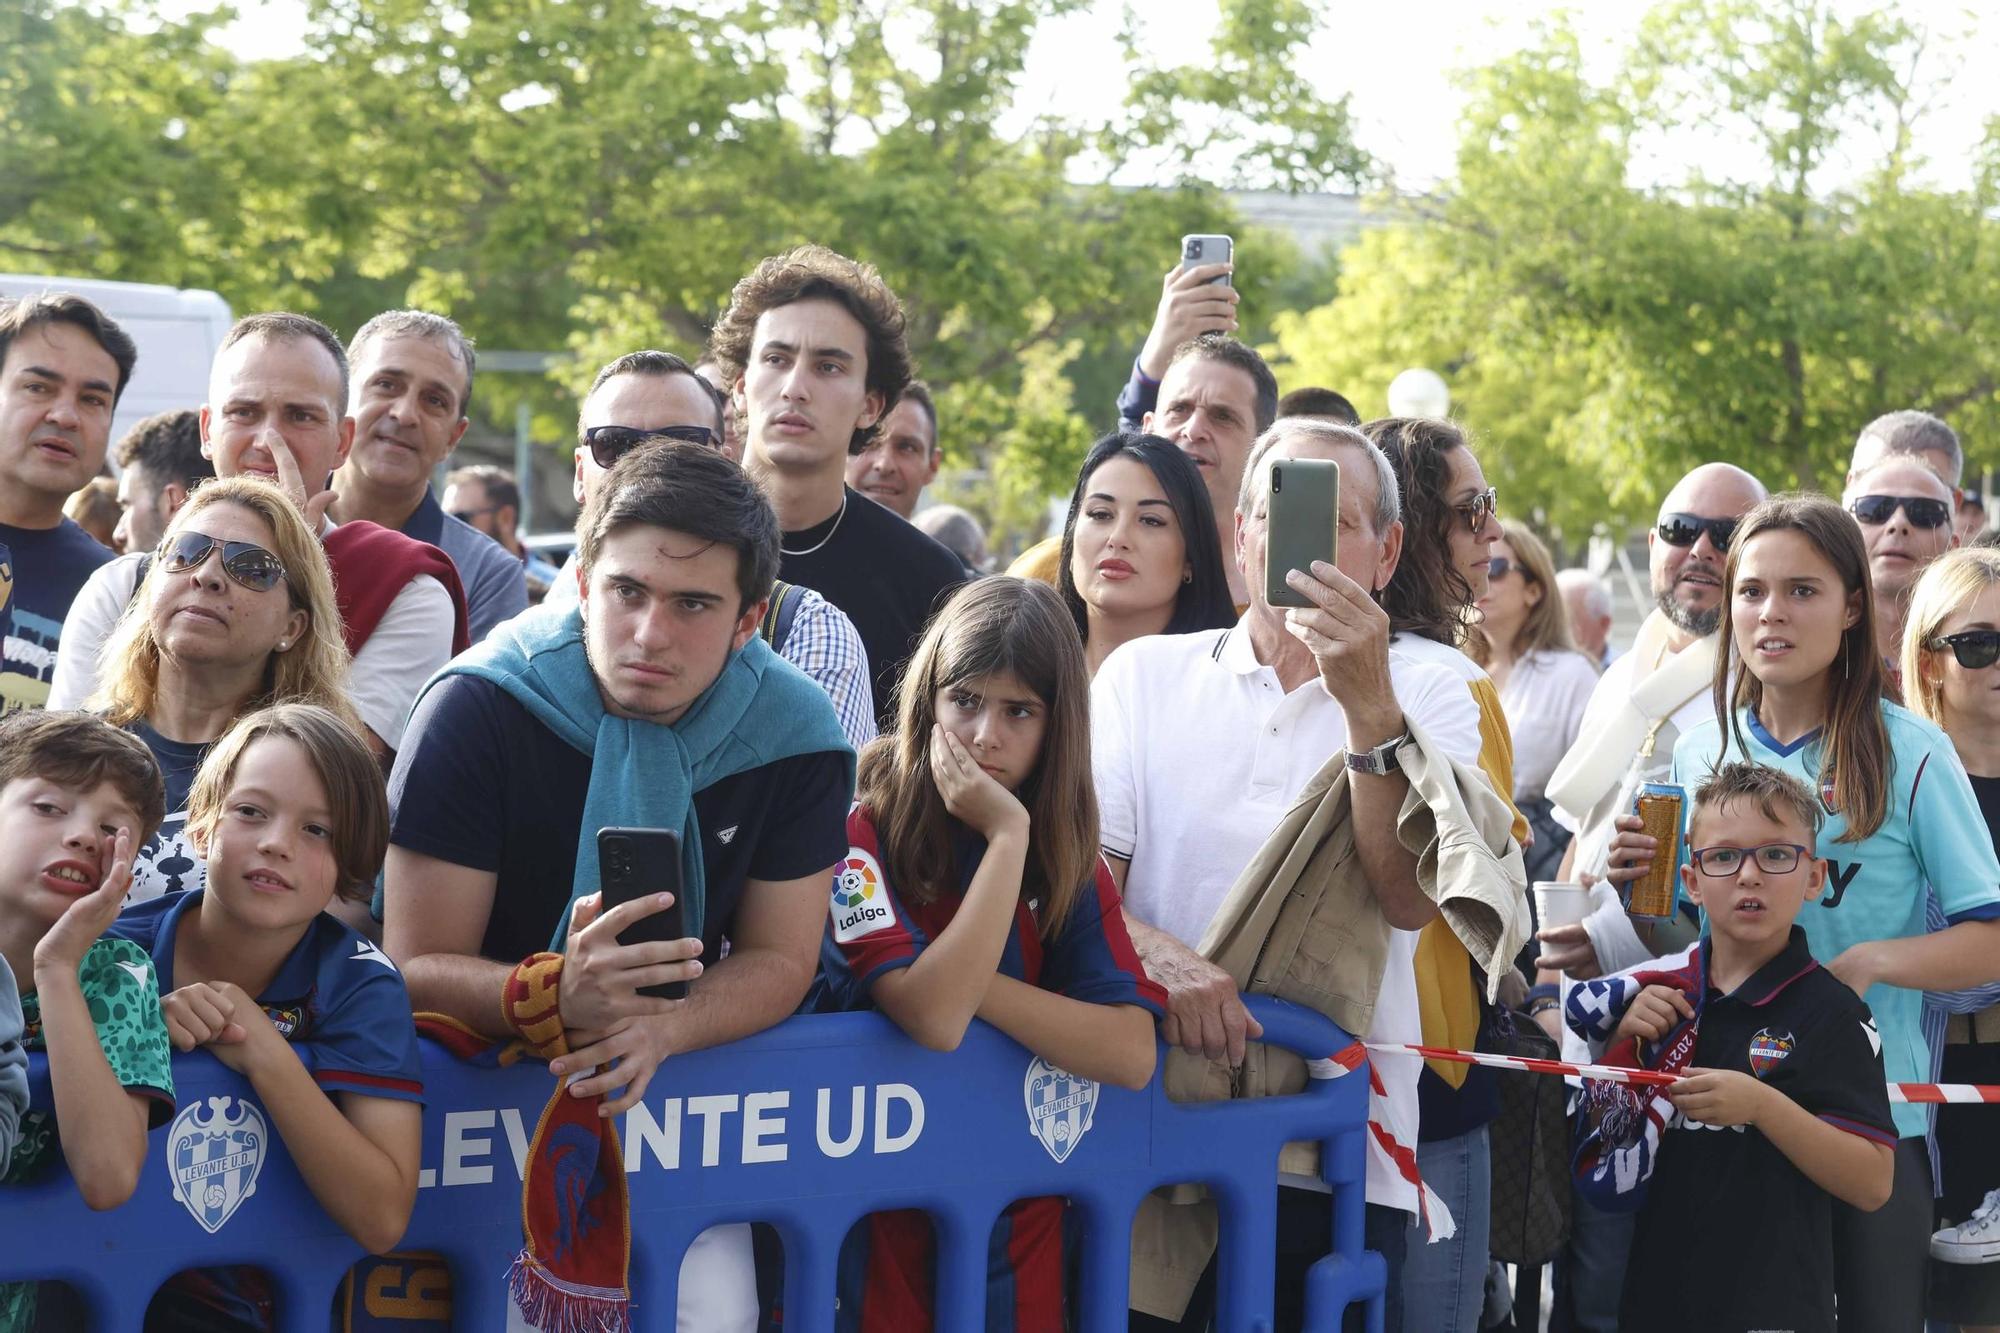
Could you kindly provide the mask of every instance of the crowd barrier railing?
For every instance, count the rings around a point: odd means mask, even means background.
[[[956,1053],[925,1051],[876,1014],[803,1016],[726,1047],[672,1058],[620,1126],[630,1189],[634,1328],[671,1328],[682,1251],[704,1228],[728,1222],[769,1221],[785,1243],[785,1328],[820,1333],[833,1328],[836,1255],[849,1226],[871,1211],[915,1207],[931,1214],[938,1243],[937,1327],[951,1331],[983,1328],[987,1237],[1000,1211],[1019,1198],[1066,1195],[1083,1221],[1079,1316],[1092,1333],[1126,1328],[1131,1224],[1141,1197],[1158,1186],[1192,1181],[1209,1187],[1220,1208],[1219,1329],[1271,1328],[1277,1155],[1287,1140],[1319,1140],[1336,1245],[1310,1276],[1311,1328],[1334,1330],[1349,1303],[1366,1301],[1369,1328],[1380,1331],[1384,1264],[1362,1246],[1367,1073],[1316,1079],[1300,1095],[1252,1101],[1180,1105],[1167,1099],[1158,1076],[1139,1093],[1074,1079],[977,1021]],[[178,1115],[154,1133],[136,1195],[115,1211],[89,1211],[65,1174],[0,1193],[0,1280],[57,1279],[75,1287],[101,1330],[139,1329],[149,1296],[174,1273],[193,1266],[257,1265],[275,1282],[283,1330],[325,1330],[333,1290],[361,1252],[316,1204],[246,1083],[205,1053],[175,1059]],[[449,1262],[455,1328],[494,1331],[506,1325],[506,1268],[521,1246],[521,1163],[553,1083],[544,1065],[472,1068],[426,1041],[423,1167],[415,1211],[399,1251],[433,1251]],[[1320,1060],[1352,1042],[1324,1016],[1279,1001],[1251,999],[1268,1042]],[[409,1302],[421,1293],[361,1290],[356,1299]],[[35,1099],[46,1106],[47,1071],[36,1056]]]

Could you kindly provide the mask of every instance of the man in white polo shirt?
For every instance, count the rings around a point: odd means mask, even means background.
[[[1374,599],[1395,571],[1403,540],[1395,478],[1386,457],[1356,429],[1319,419],[1282,418],[1257,441],[1244,472],[1235,515],[1235,555],[1252,600],[1238,624],[1226,630],[1135,640],[1109,657],[1092,684],[1093,746],[1104,850],[1122,887],[1132,937],[1151,976],[1170,991],[1166,1038],[1210,1058],[1241,1064],[1245,1039],[1260,1035],[1228,974],[1192,951],[1223,898],[1311,778],[1339,751],[1348,751],[1356,854],[1394,935],[1369,1041],[1417,1042],[1421,1031],[1412,955],[1418,930],[1436,914],[1394,829],[1408,785],[1392,754],[1416,715],[1434,743],[1467,765],[1478,762],[1478,712],[1461,679],[1443,667],[1409,658],[1390,644],[1389,621]],[[1304,611],[1273,608],[1264,597],[1268,476],[1274,459],[1331,458],[1341,470],[1337,563],[1289,573],[1289,582],[1317,605]],[[1304,1269],[1330,1248],[1328,1201],[1288,1178],[1280,1190],[1278,1327],[1299,1326]],[[1367,1168],[1367,1243],[1391,1264],[1389,1327],[1394,1328],[1405,1230],[1420,1201],[1413,1176],[1371,1135]],[[1371,1118],[1403,1146],[1416,1145],[1418,1059],[1379,1055],[1375,1061],[1386,1093],[1371,1101]],[[1134,1329],[1203,1327],[1213,1300],[1212,1265],[1181,1317],[1157,1310],[1134,1314]]]

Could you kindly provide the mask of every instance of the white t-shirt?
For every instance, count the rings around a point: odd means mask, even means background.
[[[401,589],[352,663],[349,684],[350,701],[364,723],[391,749],[398,749],[409,711],[421,686],[449,659],[455,618],[450,594],[436,578],[419,574]],[[136,589],[143,554],[130,554],[98,568],[79,593],[66,620],[47,708],[78,709],[96,692],[100,679],[100,656]]]
[[[1258,662],[1241,623],[1233,629],[1140,638],[1116,650],[1101,667],[1092,685],[1093,755],[1104,851],[1129,862],[1124,901],[1133,915],[1195,948],[1225,895],[1307,784],[1347,741],[1345,714],[1318,679],[1285,694],[1274,671]],[[1462,678],[1442,665],[1418,660],[1395,644],[1389,654],[1392,684],[1406,715],[1418,720],[1431,740],[1463,763],[1476,764],[1480,746],[1478,711]],[[1421,1030],[1413,963],[1416,932],[1395,930],[1368,1041],[1418,1043]],[[1371,1100],[1371,1116],[1405,1145],[1416,1143],[1418,1057],[1376,1056],[1386,1096]],[[1366,1195],[1370,1202],[1416,1213],[1417,1194],[1373,1137],[1369,1138]]]
[[[1538,650],[1518,660],[1499,694],[1514,744],[1514,796],[1518,802],[1541,797],[1558,763],[1575,741],[1589,700],[1599,683],[1599,675],[1584,655],[1573,651]]]

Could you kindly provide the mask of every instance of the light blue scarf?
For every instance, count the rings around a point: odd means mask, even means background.
[[[425,687],[425,693],[450,674],[466,674],[491,682],[519,701],[538,721],[592,760],[570,901],[554,931],[549,949],[563,952],[573,903],[600,888],[596,830],[613,826],[680,829],[682,837],[683,914],[689,937],[701,938],[705,923],[705,875],[694,795],[719,780],[793,756],[838,751],[845,760],[851,791],[856,761],[828,698],[816,683],[773,653],[758,635],[730,656],[719,676],[672,725],[621,718],[606,712],[586,654],[578,606],[560,608],[538,607],[495,628],[486,639],[450,662]]]

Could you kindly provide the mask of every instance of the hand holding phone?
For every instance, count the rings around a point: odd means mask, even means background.
[[[1265,555],[1265,596],[1272,607],[1306,608],[1315,604],[1288,585],[1286,575],[1294,569],[1310,574],[1316,561],[1336,563],[1339,502],[1339,466],[1333,459],[1280,458],[1269,465]]]
[[[619,932],[618,943],[623,946],[683,939],[686,933],[682,901],[681,840],[677,830],[609,827],[598,830],[597,838],[603,913],[643,897],[667,893],[674,896],[671,905],[639,917]],[[639,987],[639,995],[677,1000],[686,997],[689,982],[677,981]]]

